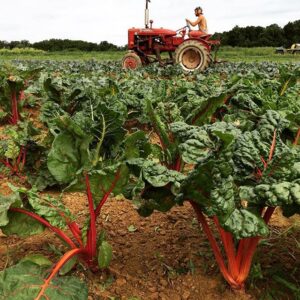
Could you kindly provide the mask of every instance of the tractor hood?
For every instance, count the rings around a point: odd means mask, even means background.
[[[165,36],[176,36],[177,34],[177,32],[176,31],[162,28],[142,28],[144,29],[136,28],[131,28],[133,29],[129,29],[129,33],[133,33],[133,34],[149,36],[149,35],[158,36],[156,35]]]

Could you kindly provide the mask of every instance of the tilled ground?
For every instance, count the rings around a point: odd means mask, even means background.
[[[103,209],[102,215],[98,223],[98,230],[104,229],[114,250],[114,256],[108,272],[94,274],[79,267],[76,274],[89,282],[89,299],[125,299],[131,300],[142,299],[181,300],[189,299],[193,300],[228,299],[247,299],[248,295],[238,295],[229,290],[219,273],[206,239],[194,218],[193,211],[189,205],[174,208],[166,214],[155,213],[149,218],[142,218],[138,215],[129,201],[115,199],[110,199]],[[60,242],[51,232],[47,231],[41,235],[23,239],[15,237],[0,237],[0,270],[15,263],[25,255],[40,253],[46,255],[54,262],[59,258],[52,250],[54,245],[57,249],[65,250],[60,246]],[[292,246],[289,238],[286,245],[272,243],[281,250],[282,254],[266,245],[261,246],[259,252],[262,268],[271,266],[284,260],[294,268],[295,264],[299,266],[300,251],[294,251],[292,257],[289,250]],[[78,218],[79,223],[84,224],[87,209],[87,203],[85,195],[81,193],[67,193],[64,198],[65,203]],[[288,220],[276,215],[273,220],[274,231],[270,237],[276,240],[277,234],[281,234],[299,219]],[[247,290],[253,297],[258,299],[260,292],[256,286],[250,285]],[[1,187],[2,192],[7,193],[7,187],[3,183]],[[262,255],[266,253],[271,253],[271,249],[275,255]]]

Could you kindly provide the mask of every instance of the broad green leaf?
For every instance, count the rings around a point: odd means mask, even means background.
[[[4,226],[8,224],[9,223],[9,219],[7,215],[10,208],[11,207],[13,206],[17,207],[22,205],[22,202],[19,194],[17,193],[12,193],[11,195],[7,196],[1,196],[0,194],[0,226]]]
[[[30,204],[36,213],[46,219],[51,225],[59,228],[64,229],[66,225],[66,218],[70,222],[74,220],[74,218],[71,214],[69,210],[64,205],[61,199],[54,198],[49,195],[39,195],[36,190],[32,189],[33,190],[28,191],[27,196],[28,196],[28,200]]]
[[[138,131],[126,137],[126,138],[124,142],[125,148],[125,155],[126,159],[140,158],[146,158],[151,152],[151,144],[149,143],[147,138],[145,132],[141,131]]]
[[[210,197],[211,203],[212,208],[216,211],[216,213],[218,216],[221,223],[226,222],[227,218],[232,214],[236,207],[235,200],[234,183],[233,178],[234,177],[230,176],[227,178],[223,178],[215,185],[211,191]]]
[[[67,184],[73,180],[77,171],[80,167],[80,155],[73,138],[71,134],[67,133],[62,133],[57,136],[54,141],[51,149],[48,155],[48,160],[47,164],[49,169],[51,173],[57,181],[63,184]]]
[[[192,120],[191,119],[191,124],[200,126],[210,122],[209,118],[211,118],[218,108],[222,106],[227,101],[230,99],[231,95],[226,93],[223,93],[218,96],[207,99],[207,101],[202,103],[201,107],[198,108]]]
[[[21,259],[19,263],[27,262],[28,261],[33,263],[41,267],[49,267],[53,265],[53,264],[48,258],[43,255],[39,254],[30,254],[32,255],[28,255]]]
[[[103,241],[100,246],[98,250],[98,264],[100,269],[103,269],[108,268],[112,258],[112,247],[107,241]]]
[[[22,188],[16,187],[12,185],[9,185],[14,192],[19,193],[26,198],[34,211],[38,215],[45,219],[53,226],[63,229],[67,226],[67,220],[70,222],[74,221],[74,217],[71,213],[68,208],[66,208],[62,201],[62,199],[58,199],[51,196],[47,194],[39,194],[35,187],[28,191],[26,188]]]
[[[25,261],[5,270],[0,273],[0,298],[8,300],[24,300],[35,299],[39,293],[46,277],[48,273],[49,269],[29,261]],[[88,296],[88,292],[86,284],[76,277],[69,277],[58,277],[52,280],[49,286],[44,293],[44,297],[48,299],[63,300],[87,300]]]
[[[32,218],[28,216],[18,212],[14,212],[10,211],[8,214],[9,222],[6,226],[2,227],[1,228],[4,234],[9,235],[17,235],[21,237],[25,237],[42,233],[44,230],[44,226],[40,223]]]

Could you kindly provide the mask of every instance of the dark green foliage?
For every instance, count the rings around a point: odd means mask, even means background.
[[[229,45],[235,47],[263,47],[268,46],[275,47],[284,46],[289,47],[293,44],[299,42],[300,38],[299,32],[300,28],[300,20],[293,21],[295,22],[290,22],[282,28],[276,24],[273,24],[266,27],[256,26],[252,26],[242,27],[236,26],[228,32],[218,33],[215,34],[216,37],[221,38],[223,45]]]

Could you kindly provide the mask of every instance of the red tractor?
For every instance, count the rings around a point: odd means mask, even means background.
[[[128,48],[129,52],[123,57],[122,64],[123,68],[128,69],[135,69],[143,65],[147,65],[154,62],[158,62],[162,65],[169,64],[178,64],[186,71],[205,70],[212,61],[211,52],[220,45],[220,40],[211,40],[211,35],[207,34],[194,37],[190,34],[191,30],[189,24],[182,28],[176,31],[160,28],[152,28],[153,20],[149,21],[149,14],[148,3],[151,0],[146,0],[145,21],[145,28],[142,29],[134,28],[128,30]],[[168,52],[169,56],[168,58],[162,58],[160,53],[165,53]]]

